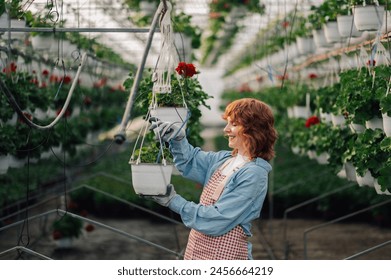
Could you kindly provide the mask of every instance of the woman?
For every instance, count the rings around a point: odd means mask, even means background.
[[[228,145],[233,151],[206,152],[189,144],[182,129],[170,123],[156,122],[151,127],[160,138],[170,144],[170,150],[173,155],[176,167],[184,177],[198,182],[204,186],[199,204],[186,200],[175,192],[174,187],[170,184],[166,195],[152,197],[155,201],[179,214],[184,224],[191,229],[185,254],[184,259],[213,259],[217,260],[234,259],[252,259],[251,250],[251,244],[247,239],[251,234],[251,221],[258,218],[266,195],[268,183],[268,174],[271,170],[271,165],[267,162],[274,157],[274,144],[277,138],[277,134],[274,128],[274,118],[271,110],[268,105],[256,99],[246,98],[229,103],[222,118],[228,122],[224,129],[224,133],[228,138]]]

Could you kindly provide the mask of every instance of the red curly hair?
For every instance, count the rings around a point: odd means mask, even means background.
[[[228,104],[222,117],[225,121],[229,116],[232,121],[242,126],[242,128],[238,133],[244,138],[244,145],[248,151],[249,155],[252,159],[259,157],[267,161],[271,160],[275,156],[274,145],[278,137],[277,132],[274,127],[274,117],[271,108],[265,103],[259,100],[252,98],[243,98],[234,101]],[[231,152],[235,155],[239,152],[235,149]]]

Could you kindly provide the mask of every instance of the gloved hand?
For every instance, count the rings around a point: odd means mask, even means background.
[[[167,187],[167,191],[165,195],[151,196],[149,198],[161,205],[166,207],[168,206],[170,202],[176,194],[176,192],[173,185],[171,184],[170,183]]]
[[[171,123],[167,122],[163,122],[155,118],[151,118],[150,120],[152,124],[149,129],[154,131],[156,140],[162,139],[161,140],[164,142],[169,142],[170,140],[174,140],[178,141],[182,139],[186,136],[185,131],[181,128],[179,124]],[[160,138],[159,137],[160,134]]]

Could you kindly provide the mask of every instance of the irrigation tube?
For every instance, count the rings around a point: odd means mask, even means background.
[[[53,214],[57,214],[62,213],[63,215],[67,214],[73,217],[81,220],[104,228],[116,233],[124,236],[128,238],[136,240],[140,242],[151,246],[174,255],[181,258],[181,254],[157,244],[144,239],[126,232],[104,224],[94,220],[89,219],[85,217],[60,209],[54,209],[28,218],[26,220],[29,221],[33,220]],[[9,228],[11,228],[21,224],[26,221],[22,220],[9,225],[3,226],[5,227],[0,228],[0,232]]]
[[[38,125],[28,119],[23,113],[13,95],[2,80],[0,80],[0,88],[6,96],[13,107],[18,114],[27,124],[29,126],[34,128],[43,130],[52,128],[62,117],[65,113],[71,100],[75,87],[78,82],[81,71],[86,61],[87,55],[85,52],[82,57],[81,62],[79,66],[70,89],[68,93],[67,98],[60,112],[54,120],[49,124],[45,126]]]
[[[284,211],[283,222],[283,229],[284,251],[285,259],[288,259],[288,250],[287,229],[287,217],[288,213],[293,211],[299,208],[326,197],[352,187],[356,185],[355,183],[351,183],[336,189],[326,192],[319,196],[312,198],[301,203],[300,203],[288,208]]]
[[[148,53],[151,47],[153,36],[158,22],[159,16],[163,10],[164,6],[164,1],[159,4],[157,11],[156,11],[150,28],[146,45],[143,55],[136,73],[133,85],[132,86],[128,100],[122,119],[118,132],[114,137],[116,144],[122,144],[126,139],[126,134],[125,129],[131,114],[132,106],[134,102],[142,75],[143,73],[146,60]]]
[[[384,201],[357,211],[351,213],[340,217],[325,223],[314,226],[309,228],[304,231],[304,259],[306,260],[308,259],[307,252],[307,235],[308,233],[327,226],[343,220],[362,213],[375,208],[386,204],[391,202],[391,199]]]

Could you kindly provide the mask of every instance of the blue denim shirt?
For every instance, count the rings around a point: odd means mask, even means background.
[[[206,206],[192,202],[186,200],[178,194],[174,196],[169,205],[169,208],[180,215],[183,222],[187,227],[192,228],[207,235],[218,236],[225,234],[236,226],[241,225],[246,235],[251,236],[251,221],[259,217],[262,206],[266,195],[268,183],[268,174],[272,169],[270,164],[266,161],[260,158],[256,159],[247,163],[230,177],[227,181],[224,189],[219,199],[215,204]],[[186,138],[179,141],[174,140],[170,141],[170,150],[173,155],[175,164],[177,168],[185,178],[188,178],[205,186],[212,175],[220,165],[232,156],[230,151],[210,152],[206,152],[189,144]],[[249,259],[252,259],[251,254],[251,244],[249,241]]]

